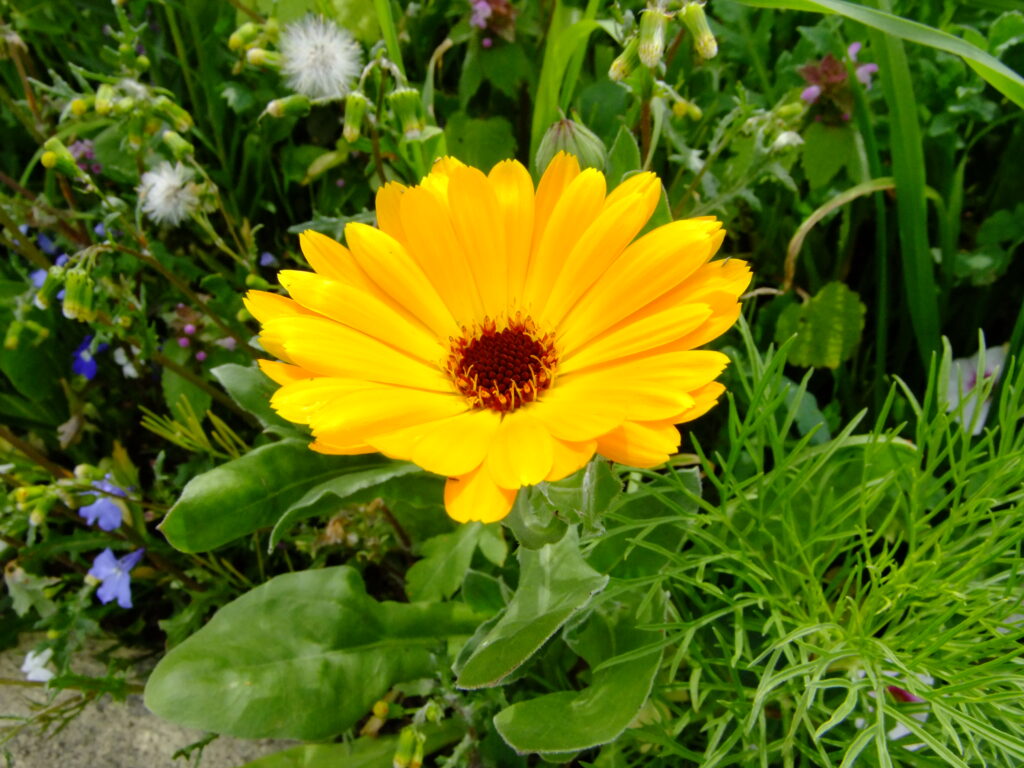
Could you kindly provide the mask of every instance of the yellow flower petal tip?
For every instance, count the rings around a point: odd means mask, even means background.
[[[448,477],[443,500],[454,520],[495,522],[509,513],[521,486],[567,477],[596,454],[638,467],[658,466],[679,448],[678,426],[713,408],[725,388],[715,380],[728,362],[723,354],[695,349],[726,332],[739,315],[739,299],[751,279],[748,265],[735,259],[711,261],[726,235],[713,216],[673,222],[640,235],[661,196],[661,181],[652,173],[635,174],[609,192],[604,175],[563,152],[553,158],[535,187],[526,168],[513,159],[500,162],[485,175],[453,158],[441,158],[419,185],[386,184],[377,193],[377,227],[353,223],[345,230],[349,248],[313,230],[300,235],[300,245],[313,273],[283,272],[279,280],[291,296],[250,290],[244,304],[262,325],[260,341],[281,362],[263,361],[260,368],[280,387],[271,404],[284,418],[311,426],[314,451],[343,455],[378,451]]]

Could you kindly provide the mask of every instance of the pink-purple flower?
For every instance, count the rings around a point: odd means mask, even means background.
[[[123,519],[121,507],[111,496],[122,497],[126,495],[124,490],[110,482],[110,474],[103,479],[92,483],[93,488],[102,493],[97,494],[93,502],[78,509],[78,514],[91,525],[97,525],[103,531],[113,531],[120,527]]]

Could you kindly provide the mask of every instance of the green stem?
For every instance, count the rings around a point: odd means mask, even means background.
[[[374,4],[382,34],[388,51],[388,56],[397,67],[404,78],[406,75],[402,59],[397,32],[391,10],[390,0],[374,0]]]

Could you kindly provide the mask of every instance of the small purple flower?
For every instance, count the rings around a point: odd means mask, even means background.
[[[856,41],[849,45],[848,50],[848,55],[851,60],[856,61],[858,54],[862,47],[862,42]]]
[[[196,352],[195,357],[197,361],[202,362],[207,358],[207,354],[204,350],[200,350]]]
[[[73,373],[82,376],[88,380],[92,380],[95,376],[98,369],[98,365],[94,358],[94,354],[101,352],[107,348],[107,343],[102,343],[97,346],[94,353],[91,349],[94,336],[90,334],[83,338],[83,341],[73,353],[73,360],[71,368]]]
[[[481,41],[482,46],[486,49],[492,48],[493,44],[493,39],[490,37],[484,37]]]
[[[855,71],[856,77],[862,84],[866,88],[870,89],[872,84],[872,75],[878,72],[879,69],[877,64],[873,63],[867,63],[857,67]]]
[[[278,260],[271,252],[265,251],[260,256],[259,262],[262,267],[272,267],[278,265]],[[344,180],[340,179],[342,183],[337,186],[344,186]]]
[[[30,280],[34,287],[38,289],[41,288],[45,281],[48,271],[45,269],[40,269],[29,273]]]
[[[58,266],[64,266],[70,259],[67,253],[62,253],[56,258],[55,263]]]
[[[800,95],[800,98],[809,104],[813,104],[820,96],[822,92],[821,86],[815,84],[809,86],[802,91]]]
[[[194,335],[197,329],[195,325],[191,323],[186,323],[183,328],[183,333],[188,336]]]
[[[78,511],[79,516],[83,518],[91,525],[97,525],[100,529],[108,532],[118,529],[123,522],[122,509],[110,495],[121,497],[126,495],[124,490],[111,483],[108,475],[103,480],[97,481],[92,484],[95,489],[109,495],[96,495],[95,500],[90,504],[80,507]]]
[[[93,230],[96,235],[100,237],[105,237],[106,233],[105,225],[101,222],[94,226]]]
[[[177,339],[178,346],[182,348],[186,348],[190,346],[190,338],[183,336]]]
[[[472,13],[470,21],[471,25],[481,29],[486,28],[488,20],[492,14],[492,9],[487,0],[472,0],[471,4],[472,8]]]
[[[101,582],[96,594],[102,604],[106,604],[116,599],[119,606],[126,609],[132,608],[130,581],[130,571],[138,564],[144,553],[143,549],[137,550],[121,558],[116,558],[108,547],[96,557],[88,575]]]
[[[44,253],[52,256],[57,251],[57,247],[51,238],[41,232],[37,238],[37,245]]]

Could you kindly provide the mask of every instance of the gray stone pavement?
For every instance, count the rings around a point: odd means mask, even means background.
[[[202,738],[204,733],[165,722],[150,713],[143,705],[141,696],[132,695],[124,702],[113,701],[109,696],[92,703],[60,732],[44,734],[32,726],[22,729],[12,740],[0,744],[0,768],[191,768],[198,763],[172,758],[174,752]],[[203,752],[198,768],[237,768],[258,757],[286,748],[294,742],[271,741],[250,741],[221,737],[209,744]],[[42,689],[0,684],[0,742],[4,730],[19,722],[9,717],[24,717],[32,712],[32,702],[45,703],[48,696]],[[35,645],[29,640],[19,648],[0,653],[0,678],[21,680],[25,676],[19,671],[26,652]],[[102,674],[104,666],[85,657],[73,663],[76,672],[84,674]]]

